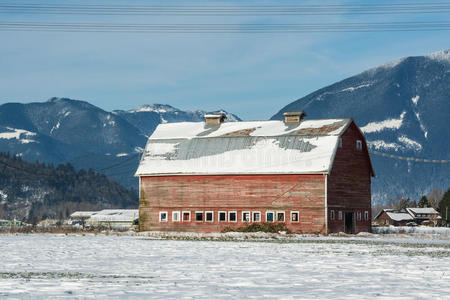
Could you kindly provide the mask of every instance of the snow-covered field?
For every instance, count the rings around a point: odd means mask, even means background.
[[[132,236],[98,235],[66,235],[44,234],[16,235],[6,234],[0,236],[0,298],[49,298],[65,296],[77,298],[241,298],[362,299],[377,298],[392,299],[450,299],[450,238],[425,238],[372,235],[368,237],[301,237],[281,239],[226,241],[163,240],[141,235]]]

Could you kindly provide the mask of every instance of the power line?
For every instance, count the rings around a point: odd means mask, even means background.
[[[415,22],[358,22],[336,23],[314,23],[292,24],[213,24],[209,23],[191,24],[150,24],[128,23],[70,23],[48,22],[0,22],[0,31],[41,31],[64,32],[93,32],[134,33],[310,33],[333,32],[380,32],[403,31],[433,31],[450,30],[450,21],[436,22]]]
[[[438,2],[382,4],[347,4],[331,5],[327,4],[317,5],[214,5],[207,4],[201,5],[120,5],[84,4],[53,4],[31,3],[13,3],[0,3],[0,13],[41,14],[66,14],[89,15],[154,15],[211,16],[280,15],[327,15],[350,14],[401,14],[446,13],[450,12],[450,4],[446,3]]]
[[[120,172],[106,175],[106,176],[111,178],[112,177],[116,177],[118,176],[120,177],[118,178],[123,178],[124,176],[120,176],[118,175],[130,175],[130,171],[122,171],[124,172]],[[134,172],[131,173],[131,174],[133,178]],[[130,177],[128,176],[126,176],[126,177]]]
[[[401,156],[389,154],[373,150],[369,150],[369,152],[370,152],[377,155],[390,158],[408,161],[420,162],[431,163],[439,163],[443,164],[450,163],[450,160],[444,160],[426,159],[418,158]]]
[[[104,171],[109,169],[114,168],[123,164],[133,159],[142,153],[137,153],[132,155],[126,159],[117,163],[115,163],[106,167],[96,170],[98,172]]]

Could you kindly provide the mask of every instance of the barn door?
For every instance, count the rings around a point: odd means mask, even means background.
[[[353,234],[355,232],[354,227],[354,213],[352,212],[345,212],[345,233]]]

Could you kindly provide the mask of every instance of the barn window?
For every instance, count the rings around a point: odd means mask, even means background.
[[[163,211],[159,212],[159,221],[162,222],[167,222],[168,220],[168,213],[166,211]]]
[[[217,214],[219,215],[219,222],[226,222],[227,220],[227,213],[223,211],[221,211]]]
[[[269,222],[273,222],[274,220],[274,212],[266,212],[266,221]]]
[[[339,138],[338,143],[338,147],[341,148],[342,148],[342,138]]]
[[[212,211],[208,211],[206,212],[205,213],[206,221],[209,222],[213,222],[213,213]]]
[[[364,217],[366,221],[369,220],[369,212],[367,211],[364,212]]]
[[[335,220],[335,212],[336,211],[332,210],[330,212],[330,218],[331,220]]]
[[[361,213],[359,210],[357,213],[357,220],[360,221],[361,221]]]
[[[229,212],[229,222],[237,222],[237,212],[235,211],[231,212]]]
[[[242,213],[242,221],[245,222],[250,222],[250,212],[246,211],[245,211],[243,212]]]
[[[203,221],[203,212],[201,211],[196,211],[195,214],[195,220],[198,221]]]
[[[183,222],[190,222],[191,218],[191,214],[190,211],[184,211],[182,212],[183,220],[182,218]]]
[[[358,150],[362,150],[362,141],[361,140],[357,140],[356,143],[356,149]]]
[[[261,213],[259,212],[253,212],[253,222],[260,222],[261,220]]]
[[[285,212],[277,212],[277,222],[284,222],[285,220]]]
[[[297,211],[292,211],[291,214],[291,222],[299,222],[299,212]]]
[[[172,214],[172,221],[175,222],[179,222],[180,220],[180,212],[178,211],[173,211]]]
[[[339,211],[338,214],[338,220],[342,220],[343,216],[342,211]]]

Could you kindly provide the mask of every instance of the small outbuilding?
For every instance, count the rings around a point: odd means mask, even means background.
[[[206,122],[188,122],[160,124],[149,138],[136,174],[139,178],[139,230],[218,232],[228,227],[234,228],[262,222],[284,223],[290,231],[302,233],[322,233],[343,232],[354,233],[371,230],[371,178],[374,173],[364,136],[352,119],[303,120],[304,112],[285,113],[285,121],[224,122],[224,115],[206,115]]]

